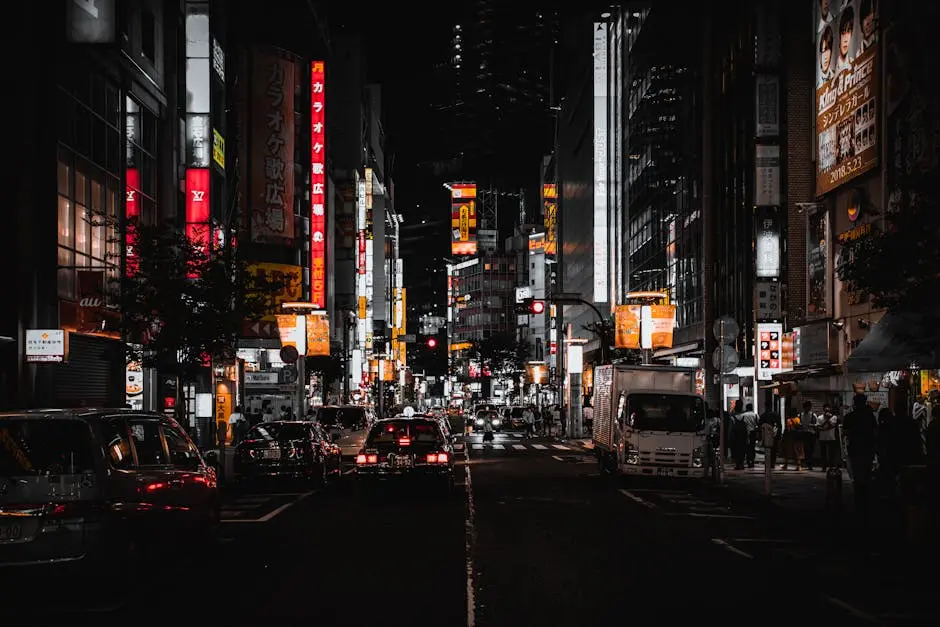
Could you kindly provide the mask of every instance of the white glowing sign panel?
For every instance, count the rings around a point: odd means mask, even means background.
[[[605,303],[608,299],[608,229],[607,164],[608,160],[607,87],[607,26],[602,23],[594,23],[593,56],[593,103],[594,123],[593,144],[594,148],[593,225],[593,301]]]

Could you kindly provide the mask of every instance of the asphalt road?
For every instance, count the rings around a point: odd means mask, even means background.
[[[929,595],[887,570],[886,558],[867,543],[833,551],[827,532],[802,528],[706,486],[684,483],[621,483],[598,475],[591,455],[568,444],[498,435],[494,445],[481,445],[479,436],[471,437],[458,470],[458,489],[452,498],[395,492],[384,497],[364,499],[356,493],[352,474],[321,492],[276,487],[266,493],[234,493],[227,499],[221,543],[189,563],[172,563],[142,574],[126,609],[96,615],[99,625],[139,623],[148,612],[162,608],[175,624],[224,625],[327,625],[337,627],[374,624],[455,626],[674,624],[687,620],[729,624],[934,625],[938,615],[927,616]],[[167,589],[174,590],[176,600],[151,596]]]

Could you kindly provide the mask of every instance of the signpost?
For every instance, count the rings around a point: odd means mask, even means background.
[[[737,350],[729,344],[735,341],[740,331],[739,325],[731,316],[723,316],[714,321],[713,328],[713,335],[719,344],[713,353],[713,365],[717,371],[720,388],[719,435],[719,449],[717,459],[716,478],[718,483],[724,483],[724,467],[725,461],[724,457],[726,436],[723,415],[725,409],[725,390],[724,373],[734,371],[739,362],[739,356]]]

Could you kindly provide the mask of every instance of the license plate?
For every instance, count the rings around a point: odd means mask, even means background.
[[[657,468],[657,476],[675,476],[675,469],[669,468]]]
[[[410,457],[396,457],[393,463],[393,467],[401,468],[410,467],[412,466],[412,461]]]
[[[262,457],[266,459],[280,459],[280,450],[264,450],[262,453]]]
[[[0,524],[0,543],[5,542],[16,542],[22,539],[23,535],[23,529],[21,524],[17,523],[12,523],[8,524]]]

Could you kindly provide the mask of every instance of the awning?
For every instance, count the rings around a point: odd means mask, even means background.
[[[853,350],[846,363],[846,369],[855,372],[881,372],[903,370],[911,368],[932,369],[940,368],[940,315],[905,312],[889,312],[878,321],[858,346]]]
[[[837,376],[842,374],[842,368],[837,364],[822,364],[814,366],[809,366],[797,367],[788,371],[773,374],[771,379],[775,382],[789,382],[798,381],[809,378]]]

